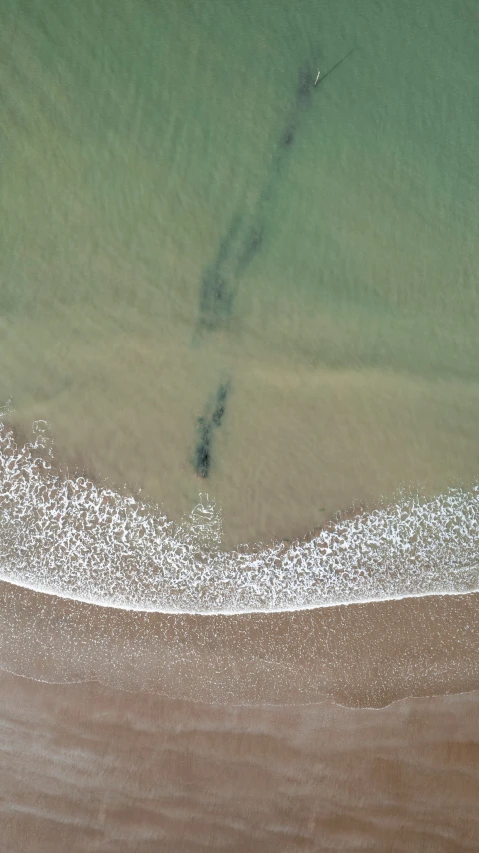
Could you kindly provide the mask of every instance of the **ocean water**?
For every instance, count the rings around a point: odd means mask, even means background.
[[[478,7],[473,2],[281,2],[116,2],[112,8],[88,1],[80,4],[4,0],[1,15],[0,238],[0,400],[5,403],[1,477],[1,575],[5,580],[68,597],[129,608],[201,612],[287,609],[442,592],[464,592],[477,588],[479,444],[478,335],[479,180],[476,121]]]
[[[455,488],[428,502],[405,494],[394,503],[371,512],[339,517],[308,540],[278,541],[254,548],[222,549],[222,518],[216,507],[205,494],[182,524],[173,523],[155,507],[131,495],[122,495],[81,476],[71,478],[55,471],[48,458],[50,449],[39,423],[36,444],[18,447],[11,432],[6,432],[1,446],[2,558],[1,578],[32,589],[82,601],[127,609],[180,613],[231,613],[276,611],[396,598],[413,595],[471,592],[478,589],[479,485],[470,494]]]

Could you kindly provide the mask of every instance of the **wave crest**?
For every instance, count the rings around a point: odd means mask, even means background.
[[[427,502],[404,494],[396,503],[374,511],[341,518],[303,540],[221,550],[221,515],[207,495],[202,495],[189,517],[179,524],[170,521],[159,508],[136,497],[114,491],[83,476],[72,476],[56,471],[45,422],[35,422],[35,440],[20,447],[11,431],[0,423],[0,578],[32,589],[95,604],[137,610],[184,613],[235,613],[259,611],[280,611],[430,594],[467,592],[478,589],[479,545],[479,485],[470,493],[454,488]]]

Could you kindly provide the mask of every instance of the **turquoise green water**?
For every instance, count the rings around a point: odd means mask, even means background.
[[[478,475],[479,172],[477,162],[478,6],[471,2],[253,2],[226,0],[177,3],[117,0],[116,4],[3,1],[0,32],[0,257],[0,401],[12,400],[14,418],[27,432],[35,419],[47,419],[59,456],[117,484],[141,487],[175,519],[192,509],[200,490],[209,492],[224,510],[225,541],[299,535],[354,501],[375,504],[405,484],[435,495],[451,485],[472,486]],[[210,422],[219,386],[230,383],[221,425],[212,426],[208,478],[197,478],[198,417]],[[354,50],[317,88],[312,86],[318,68],[324,74],[350,51]],[[216,262],[216,285],[204,292]],[[218,275],[225,283],[216,298]]]

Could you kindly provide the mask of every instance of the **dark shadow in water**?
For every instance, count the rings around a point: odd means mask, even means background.
[[[198,418],[199,433],[199,437],[195,452],[194,465],[197,475],[203,478],[207,478],[209,474],[211,462],[211,441],[212,425],[203,417]]]
[[[300,127],[302,115],[311,105],[314,88],[314,73],[312,67],[308,65],[299,69],[296,90],[290,109],[272,156],[272,169],[265,186],[277,179],[284,161],[289,155],[297,138],[298,131]]]
[[[251,214],[244,211],[235,213],[226,231],[222,237],[214,260],[202,274],[200,296],[198,326],[203,330],[212,331],[224,326],[233,313],[234,303],[238,282],[263,247],[267,218],[266,206],[271,200],[277,184],[280,179],[283,162],[290,153],[296,139],[302,112],[310,106],[314,87],[314,75],[310,65],[299,69],[298,80],[292,105],[284,126],[274,147],[266,179],[260,191],[255,209]]]
[[[219,244],[215,258],[202,274],[197,329],[208,332],[217,330],[225,326],[233,314],[234,304],[239,282],[264,246],[268,220],[268,210],[282,176],[284,165],[294,146],[303,115],[311,106],[313,93],[318,85],[350,55],[352,50],[320,78],[316,80],[311,64],[299,68],[297,85],[289,112],[272,153],[265,181],[260,191],[253,212],[241,211],[235,213]],[[202,416],[198,419],[199,435],[194,458],[194,467],[198,476],[205,478],[209,476],[211,464],[211,448],[213,427],[219,427],[223,417],[229,387],[221,384],[217,394],[216,406],[211,417]]]
[[[225,413],[226,403],[229,391],[229,382],[219,384],[212,412],[210,407],[206,414],[198,418],[198,439],[193,460],[194,469],[198,476],[205,479],[209,476],[212,459],[212,447],[213,429],[220,427]]]
[[[314,85],[314,75],[312,67],[309,64],[299,69],[298,82],[296,93],[296,104],[298,108],[304,108],[310,106]]]
[[[280,146],[286,148],[290,148],[295,140],[296,128],[293,124],[286,127],[280,140]]]
[[[240,255],[239,255],[236,267],[236,273],[238,277],[243,275],[258,253],[261,249],[263,243],[264,233],[264,223],[261,222],[253,224],[243,243]]]
[[[201,281],[199,312],[199,325],[206,330],[213,330],[222,326],[231,314],[233,301],[231,258],[235,251],[235,246],[240,230],[242,219],[241,214],[235,214],[232,219],[228,228],[221,240],[215,257],[212,263],[203,273]]]
[[[224,415],[226,402],[229,391],[229,383],[224,383],[219,386],[216,398],[216,403],[212,417],[212,422],[216,428],[220,426]]]

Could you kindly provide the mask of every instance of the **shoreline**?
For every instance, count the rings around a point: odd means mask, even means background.
[[[477,660],[479,656],[478,592],[473,590],[440,593],[436,591],[357,602],[331,603],[301,607],[233,612],[179,612],[127,608],[39,590],[6,578],[0,581],[0,666],[14,673],[53,682],[93,681],[130,691],[143,691],[222,704],[308,704],[329,699],[351,707],[382,707],[397,699],[409,696],[468,692],[479,687]],[[338,513],[325,525],[292,542],[277,543],[276,561],[291,549],[306,549],[328,529],[336,536],[353,520],[360,528],[372,515],[357,505],[344,513]],[[205,528],[191,541],[200,554],[201,536],[209,538],[211,517],[204,517]],[[261,547],[245,548],[246,555],[262,554]],[[107,490],[106,497],[114,503],[117,494]],[[90,484],[88,480],[85,494],[88,506]],[[42,449],[51,463],[47,445]],[[139,556],[131,566],[136,573]],[[101,499],[101,486],[95,494]],[[52,507],[47,503],[48,518]]]
[[[27,590],[1,581],[0,586],[0,667],[13,673],[48,682],[66,683],[94,681],[130,692],[145,692],[215,704],[307,705],[330,699],[346,707],[383,707],[400,698],[465,693],[479,688],[479,619],[479,592],[458,596],[431,596],[282,613],[199,616],[127,611],[81,603]]]
[[[462,595],[477,591],[477,544],[479,540],[478,486],[470,492],[452,488],[429,501],[413,495],[398,495],[398,502],[371,509],[357,503],[297,539],[251,543],[227,551],[222,544],[221,513],[206,495],[199,495],[197,505],[179,524],[172,521],[158,507],[142,500],[130,490],[117,491],[78,472],[72,475],[55,459],[43,424],[32,426],[37,440],[18,446],[18,433],[3,428],[2,478],[4,561],[10,570],[2,578],[23,588],[97,606],[142,612],[201,615],[296,612],[343,605],[390,601],[438,595]]]
[[[327,602],[319,604],[303,605],[279,608],[232,610],[221,610],[201,611],[174,609],[149,608],[145,606],[138,607],[128,606],[110,601],[92,600],[64,594],[55,590],[44,589],[16,581],[0,573],[0,584],[5,584],[39,594],[77,604],[81,604],[128,613],[151,614],[156,614],[164,616],[179,616],[205,618],[209,618],[218,616],[225,617],[290,614],[342,607],[350,607],[373,604],[383,604],[414,599],[453,597],[462,597],[479,593],[478,587],[463,591],[435,591],[387,597],[333,602]]]

